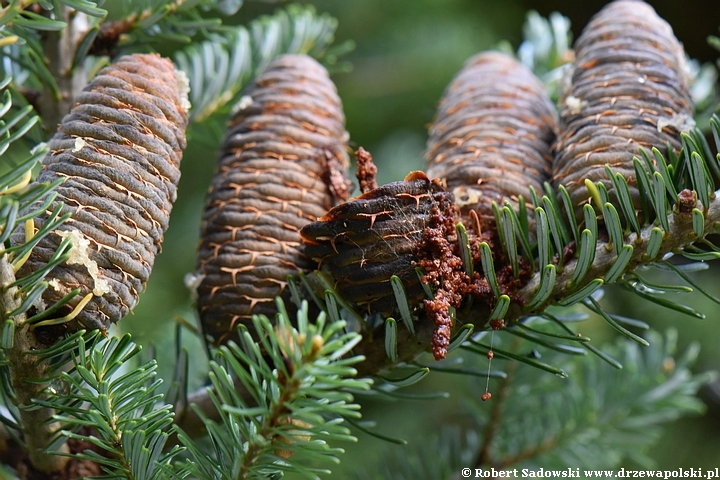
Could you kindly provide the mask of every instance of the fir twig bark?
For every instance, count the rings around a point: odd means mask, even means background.
[[[34,333],[30,331],[30,325],[25,322],[27,316],[23,314],[11,318],[15,325],[12,348],[5,349],[5,354],[10,363],[10,376],[23,426],[24,439],[30,461],[35,469],[48,473],[61,470],[70,458],[44,452],[46,448],[54,438],[59,429],[58,422],[49,422],[55,412],[49,408],[28,408],[34,405],[34,399],[42,397],[46,384],[34,380],[47,378],[51,367],[45,362],[39,362],[32,352],[42,348],[38,343]],[[0,260],[0,284],[2,291],[0,298],[0,310],[5,314],[18,308],[21,302],[16,287],[8,287],[15,279],[15,274],[6,254]],[[61,452],[68,452],[67,443],[57,449]]]
[[[42,46],[48,69],[56,80],[60,97],[56,96],[48,85],[44,86],[40,102],[40,114],[47,129],[50,134],[54,133],[64,117],[70,110],[76,96],[80,93],[87,83],[87,75],[82,62],[73,67],[76,50],[80,41],[89,29],[88,15],[63,6],[60,9],[60,19],[67,23],[67,28],[57,32],[44,32],[42,39]]]

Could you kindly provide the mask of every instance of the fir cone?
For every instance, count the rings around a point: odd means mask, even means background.
[[[228,129],[215,175],[208,193],[202,223],[196,275],[199,313],[204,333],[212,343],[220,343],[236,336],[235,324],[249,322],[252,314],[264,314],[273,317],[276,310],[273,298],[286,292],[286,279],[300,270],[312,270],[315,266],[300,250],[300,228],[322,216],[339,201],[348,197],[346,139],[341,102],[325,69],[313,59],[299,55],[285,55],[273,61],[246,92]]]
[[[181,72],[176,72],[171,61],[158,56],[137,54],[123,57],[100,72],[83,91],[49,143],[50,153],[45,157],[37,182],[51,182],[59,178],[66,179],[57,189],[56,203],[35,221],[38,229],[58,202],[64,202],[63,213],[72,213],[70,220],[44,238],[37,246],[18,276],[24,276],[46,265],[64,237],[71,236],[73,245],[70,260],[52,270],[47,278],[50,285],[43,295],[43,308],[56,302],[77,287],[82,291],[73,301],[73,306],[92,291],[92,299],[68,327],[105,330],[130,312],[137,303],[139,293],[143,291],[166,230],[180,175],[179,166],[186,143],[185,130],[187,123],[187,80]],[[25,234],[16,232],[14,241],[22,241]]]
[[[404,181],[391,183],[369,191],[334,208],[317,221],[302,228],[301,234],[306,254],[319,264],[321,269],[329,273],[335,282],[335,290],[346,300],[352,302],[369,314],[380,313],[383,317],[400,316],[390,281],[391,276],[397,275],[404,285],[410,306],[414,307],[420,304],[425,295],[416,270],[416,250],[434,214],[432,209],[443,203],[452,206],[452,194],[446,192],[438,182],[429,180],[422,172],[412,172]]]
[[[640,155],[641,146],[649,151],[653,146],[665,153],[667,142],[677,151],[681,146],[679,132],[693,127],[693,107],[685,77],[683,48],[674,35],[670,26],[656,14],[652,7],[641,1],[621,0],[609,4],[592,19],[576,42],[576,54],[569,90],[563,93],[559,136],[553,166],[553,184],[566,186],[578,213],[589,196],[584,180],[602,181],[610,191],[614,191],[604,168],[606,164],[627,178],[636,209],[641,205],[632,158]],[[615,202],[615,195],[611,193],[611,200]]]
[[[497,52],[485,52],[470,58],[446,90],[439,107],[437,118],[431,127],[427,150],[428,176],[443,179],[455,197],[457,205],[465,213],[474,208],[482,217],[492,217],[491,203],[495,201],[501,207],[506,200],[516,207],[519,195],[529,197],[529,185],[542,192],[542,183],[549,179],[551,164],[550,145],[555,138],[556,122],[555,110],[542,84],[532,73],[510,56]]]

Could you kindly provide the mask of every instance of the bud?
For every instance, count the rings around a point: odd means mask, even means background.
[[[303,434],[305,429],[306,430],[313,426],[306,422],[296,419],[286,419],[283,423],[288,423],[299,428],[298,430],[287,431],[288,436],[277,436],[273,439],[273,443],[276,447],[280,447],[284,445],[292,445],[298,440],[306,442],[310,441],[311,437],[310,435]],[[289,459],[295,453],[291,450],[279,448],[275,448],[274,452],[276,455],[284,459]]]

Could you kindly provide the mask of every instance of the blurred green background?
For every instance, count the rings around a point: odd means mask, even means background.
[[[570,18],[575,36],[605,1],[550,0],[544,1],[522,0],[489,1],[483,0],[316,0],[309,3],[339,19],[337,41],[353,40],[357,48],[343,58],[353,65],[352,71],[333,75],[344,103],[353,147],[363,146],[371,152],[379,169],[380,184],[401,179],[411,170],[422,169],[426,130],[445,87],[469,56],[507,39],[515,49],[520,43],[526,11],[533,9],[545,16],[557,10]],[[169,377],[174,357],[173,341],[176,315],[195,322],[183,276],[194,269],[194,259],[205,192],[213,171],[218,146],[212,136],[194,132],[183,162],[179,198],[173,211],[171,225],[147,290],[133,316],[124,320],[119,328],[133,333],[143,345],[156,344],[164,376]],[[424,403],[367,403],[363,416],[376,420],[381,431],[416,442],[446,422],[463,422],[457,413],[465,395],[469,395],[468,379],[433,375],[419,386],[421,390],[448,390],[453,395],[447,400]],[[694,467],[713,468],[720,465],[720,383],[703,389],[702,396],[708,407],[704,417],[684,419],[670,426],[651,454],[660,468]],[[701,340],[702,349],[696,370],[720,370],[720,312],[718,306],[698,295],[682,299],[708,314],[708,319],[699,320],[655,307],[610,288],[603,302],[609,310],[648,321],[658,331],[673,325],[679,329],[681,350],[692,341]],[[713,62],[719,54],[706,45],[706,36],[719,33],[720,5],[717,0],[649,1],[672,26],[691,57]],[[344,472],[371,463],[388,452],[403,456],[403,447],[391,446],[360,433],[360,444],[349,446],[346,460],[333,478],[345,478]],[[199,343],[185,334],[185,344],[190,348],[194,375],[191,387],[203,383],[205,354]],[[247,2],[232,22],[245,23],[263,13],[272,13],[279,5],[274,2]],[[581,331],[600,344],[613,338],[614,333],[599,320],[584,323]],[[718,267],[694,275],[719,297]],[[563,389],[563,380],[557,378],[557,389]]]

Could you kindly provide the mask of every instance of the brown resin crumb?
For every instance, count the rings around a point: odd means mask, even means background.
[[[684,214],[688,214],[692,213],[692,210],[697,207],[697,200],[693,191],[687,189],[683,189],[678,195],[678,208],[680,213]]]
[[[445,358],[450,341],[452,322],[450,314],[450,307],[458,308],[461,304],[470,279],[463,269],[463,263],[456,250],[457,246],[455,230],[455,225],[460,213],[454,203],[448,202],[441,202],[432,209],[430,225],[424,229],[422,240],[418,245],[416,252],[418,264],[425,272],[422,282],[437,288],[433,300],[424,299],[425,310],[429,318],[436,326],[432,341],[432,353],[437,361]]]
[[[500,330],[505,328],[505,323],[503,319],[494,319],[489,321],[489,323],[492,330]]]
[[[355,157],[357,162],[357,169],[356,176],[358,180],[361,192],[362,193],[366,193],[379,187],[376,180],[377,168],[374,164],[371,154],[362,147],[360,147],[355,153]]]
[[[424,299],[425,313],[436,326],[432,341],[431,349],[436,361],[445,358],[450,340],[452,324],[450,308],[459,308],[466,296],[471,296],[476,302],[486,304],[490,309],[498,301],[482,274],[479,244],[486,241],[494,253],[497,280],[502,294],[512,295],[525,283],[532,273],[528,261],[521,257],[519,263],[520,271],[518,277],[513,274],[512,267],[506,262],[494,225],[487,224],[478,229],[484,233],[479,237],[472,231],[468,232],[470,248],[474,266],[474,274],[472,279],[467,275],[459,253],[455,226],[459,218],[459,210],[453,202],[441,201],[431,212],[431,219],[414,251],[418,265],[425,271],[422,282],[435,288],[435,296],[432,300]],[[503,319],[497,319],[490,322],[490,326],[494,331],[506,327]]]
[[[322,175],[323,181],[328,187],[336,205],[349,199],[351,195],[353,186],[351,182],[345,177],[346,168],[342,160],[338,158],[331,148],[322,148],[320,156],[318,160],[323,169]]]

